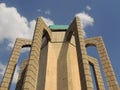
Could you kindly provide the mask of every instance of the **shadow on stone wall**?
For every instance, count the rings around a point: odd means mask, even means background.
[[[61,48],[60,51],[59,55],[57,61],[58,59],[57,64],[57,90],[68,90],[68,77],[67,64],[67,57],[68,47],[68,43],[63,43]]]

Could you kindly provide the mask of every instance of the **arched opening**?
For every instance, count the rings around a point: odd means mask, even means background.
[[[96,75],[94,66],[90,61],[89,63],[90,69],[92,77],[93,87],[94,85],[94,90],[100,90],[98,88],[98,84]]]
[[[22,46],[18,60],[15,70],[12,81],[10,88],[10,90],[21,90],[21,89],[23,82],[24,79],[23,74],[26,74],[22,72],[25,71],[21,69],[23,68],[22,65],[23,61],[28,59],[29,58],[30,50],[31,45],[27,44]],[[19,76],[19,81],[18,79]]]
[[[42,41],[41,49],[45,47],[51,39],[47,31],[45,30],[43,30]]]
[[[98,51],[95,44],[86,44],[86,48],[87,52],[88,55],[93,57],[97,59],[99,64],[102,77],[104,83],[105,89],[106,90],[108,90],[107,82],[105,76],[102,66],[101,61],[100,63],[100,58],[98,52]],[[94,71],[94,67],[91,63],[90,65],[90,68],[92,76],[93,83],[94,87],[94,90],[99,90],[97,89],[98,87],[98,82],[97,84],[95,77],[96,79]]]

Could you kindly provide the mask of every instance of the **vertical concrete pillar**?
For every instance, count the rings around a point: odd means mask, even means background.
[[[113,69],[108,55],[103,41],[101,37],[98,39],[97,47],[98,51],[98,53],[99,53],[102,65],[105,75],[109,90],[120,90],[119,87],[117,80],[115,76],[114,70]]]
[[[81,81],[81,89],[84,90],[93,90],[92,76],[91,78],[91,76],[89,64],[87,60],[87,54],[86,50],[85,45],[83,34],[80,23],[78,16],[77,18],[76,16],[75,21],[75,25],[73,25],[75,30],[74,29],[75,33],[75,36],[76,48],[78,60],[79,68],[80,75]]]
[[[41,48],[42,41],[43,31],[43,26],[41,22],[41,20],[39,17],[36,24],[36,26],[33,38],[31,49],[30,56],[28,62],[28,64],[25,76],[25,80],[24,80],[22,89],[27,90],[36,90],[37,85],[37,81],[39,68],[39,60]]]
[[[17,39],[14,46],[10,59],[5,72],[1,85],[0,90],[9,90],[13,77],[14,73],[18,60],[20,52],[22,45],[22,41],[18,39]]]

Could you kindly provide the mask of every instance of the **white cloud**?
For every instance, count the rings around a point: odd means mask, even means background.
[[[6,65],[5,65],[0,62],[0,76],[1,78],[4,74],[6,67]]]
[[[33,29],[35,25],[35,20],[33,20],[29,22],[28,21],[25,17],[21,16],[17,11],[16,8],[12,7],[8,7],[3,3],[1,4],[0,5],[0,18],[1,16],[0,25],[0,43],[5,39],[9,40],[12,44],[13,43],[17,37],[26,38],[31,38],[33,33],[33,32],[32,28]]]
[[[5,65],[0,62],[0,82],[2,79],[5,72],[6,66],[7,65]],[[14,74],[12,83],[16,83],[18,78],[19,72],[19,68],[20,70],[19,66],[16,66],[15,73]]]
[[[37,12],[42,12],[42,10],[41,9],[37,9]]]
[[[54,23],[51,19],[43,17],[42,18],[47,25],[47,26],[55,24]]]
[[[94,18],[87,14],[88,13],[82,12],[80,13],[78,13],[74,16],[78,16],[80,19],[81,24],[83,31],[84,37],[86,37],[86,34],[84,29],[86,28],[84,27],[91,26],[92,26],[94,22]]]
[[[83,28],[87,27],[88,26],[92,26],[94,22],[94,18],[88,15],[87,13],[84,12],[80,13],[79,13],[75,15],[79,17]]]
[[[50,15],[51,13],[51,11],[49,10],[44,11],[41,9],[37,9],[37,12],[47,15]]]
[[[86,8],[89,12],[92,8],[91,7],[87,5]]]
[[[46,10],[45,13],[46,15],[50,15],[51,13],[51,11],[50,10]]]
[[[36,21],[34,20],[32,20],[29,22],[26,17],[24,17],[18,13],[16,8],[14,7],[7,7],[6,4],[2,3],[0,5],[0,43],[3,43],[1,42],[5,40],[5,39],[9,41],[8,47],[13,47],[14,43],[17,37],[18,38],[26,38],[31,39],[33,35],[35,25]],[[52,24],[53,24],[53,21],[48,18],[44,18],[45,22],[46,20],[47,25]]]
[[[14,74],[12,83],[17,83],[18,76],[19,74],[19,70],[20,70],[19,66],[16,66],[15,73]]]

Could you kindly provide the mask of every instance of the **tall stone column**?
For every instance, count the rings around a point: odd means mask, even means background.
[[[42,41],[43,31],[43,26],[41,22],[41,20],[39,17],[36,24],[35,32],[34,33],[33,40],[31,48],[30,55],[28,62],[28,64],[25,76],[25,80],[24,80],[22,89],[25,90],[36,90],[37,82],[39,67],[39,60],[41,48]]]
[[[10,59],[5,72],[1,85],[0,90],[9,90],[13,77],[14,73],[18,60],[20,52],[22,45],[22,41],[18,39],[17,39],[14,46]]]
[[[74,24],[76,25],[73,25],[75,30],[74,29],[75,33],[74,31],[75,35],[76,49],[77,53],[79,68],[80,75],[81,81],[81,89],[84,90],[93,90],[92,76],[91,78],[91,76],[89,64],[87,60],[87,54],[85,46],[84,38],[80,23],[78,16],[77,18],[76,16]]]
[[[113,69],[108,55],[103,41],[101,37],[100,39],[99,37],[97,45],[98,53],[99,53],[102,65],[104,71],[108,86],[109,90],[120,90],[119,87],[117,80],[115,76],[114,70]]]

